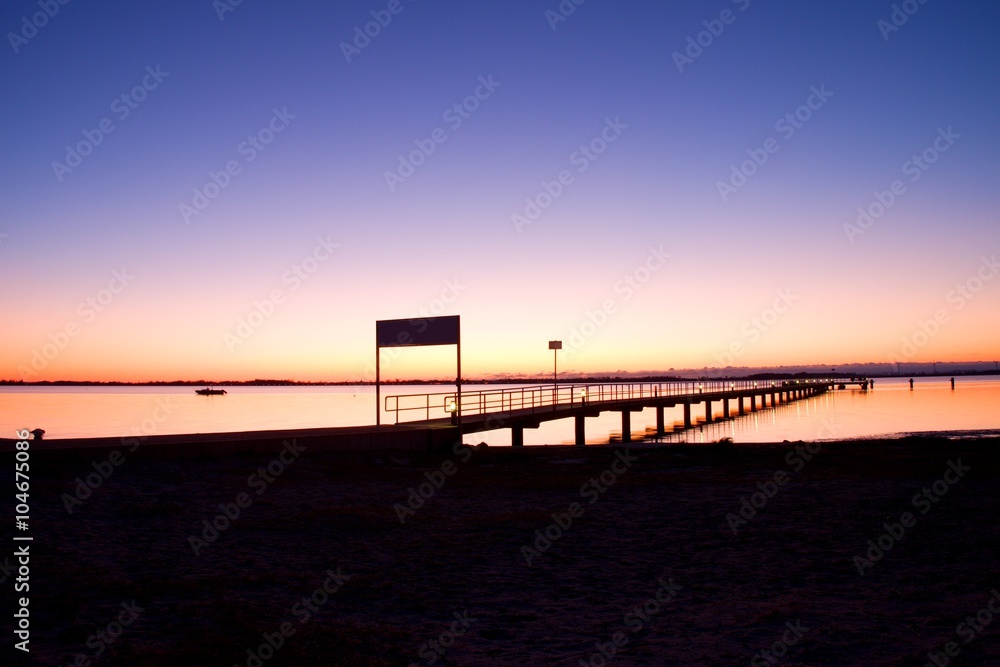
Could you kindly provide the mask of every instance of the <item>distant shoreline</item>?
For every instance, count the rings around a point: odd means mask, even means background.
[[[865,377],[877,379],[904,378],[1000,376],[996,369],[976,370],[880,374],[864,373],[831,373],[801,372],[797,373],[767,372],[744,374],[697,376],[656,375],[650,376],[581,376],[559,377],[559,383],[608,383],[685,382],[707,380],[752,379],[799,379],[841,377]],[[134,387],[157,386],[201,387],[250,386],[375,386],[375,381],[305,381],[266,379],[244,380],[186,380],[133,382],[115,381],[62,380],[54,381],[34,381],[0,380],[0,386],[29,387],[42,386],[117,386]],[[527,385],[552,383],[552,377],[516,377],[499,379],[463,378],[462,383],[470,385]],[[380,383],[384,386],[417,385],[437,385],[454,386],[454,380],[434,380],[417,379],[384,381]]]

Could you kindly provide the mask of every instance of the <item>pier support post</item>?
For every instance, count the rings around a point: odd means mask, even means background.
[[[631,436],[630,415],[631,414],[628,410],[622,411],[622,438],[623,442],[631,442],[632,440]]]
[[[575,446],[585,446],[585,415],[581,414],[575,415]]]
[[[753,394],[748,398],[750,398],[750,402],[751,412],[756,412],[757,410],[757,405],[756,396],[757,395]]]
[[[738,397],[738,414],[742,416],[746,414],[745,406],[744,402],[744,398],[742,395]]]
[[[705,400],[705,419],[706,423],[711,423],[713,415],[712,410],[712,400]]]
[[[684,428],[691,428],[692,424],[691,417],[691,407],[690,403],[686,402],[683,404],[683,408]]]
[[[511,426],[512,436],[512,447],[524,447],[524,431],[523,427],[517,426]]]
[[[664,406],[660,405],[656,407],[656,435],[659,437],[663,437],[665,434]]]
[[[723,414],[725,419],[730,418],[730,402],[728,398],[723,399]]]

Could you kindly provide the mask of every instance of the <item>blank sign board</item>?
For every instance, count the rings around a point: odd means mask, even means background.
[[[460,339],[460,316],[455,316],[436,317],[376,321],[376,338],[378,347],[402,347],[458,344]]]

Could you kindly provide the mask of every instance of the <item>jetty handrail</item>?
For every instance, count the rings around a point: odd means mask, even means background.
[[[458,397],[454,391],[418,394],[406,394],[385,396],[384,410],[395,415],[396,423],[431,420],[447,417],[458,409],[457,401],[461,400],[461,413],[463,417],[524,411],[532,413],[557,410],[561,408],[577,408],[591,404],[607,405],[619,402],[677,397],[695,397],[705,394],[717,394],[731,392],[763,391],[814,384],[846,383],[846,379],[823,379],[726,380],[653,382],[583,383],[568,381],[562,383],[467,391]]]

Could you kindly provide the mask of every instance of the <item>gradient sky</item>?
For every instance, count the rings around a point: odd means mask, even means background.
[[[0,378],[129,380],[293,378],[301,380],[373,379],[375,321],[428,313],[462,315],[464,375],[550,372],[549,339],[565,340],[560,368],[579,372],[903,360],[992,360],[1000,356],[1000,269],[988,261],[1000,252],[1000,128],[996,121],[1000,98],[1000,6],[991,1],[902,3],[918,10],[892,29],[893,2],[584,2],[563,18],[559,2],[263,2],[69,2],[48,18],[37,1],[11,0],[0,9],[4,130],[0,136],[0,269],[3,316]],[[452,349],[404,349],[384,363],[386,377],[454,376]],[[229,162],[239,170],[196,215],[182,211]],[[343,46],[387,7],[402,10],[348,58]],[[724,199],[719,187],[741,163],[763,153],[768,160]],[[899,195],[866,229],[849,227],[898,179]],[[529,226],[514,222],[563,173],[565,184]],[[419,143],[435,147],[401,183],[386,180]],[[812,100],[813,106],[794,127],[782,119]],[[929,149],[934,162],[923,170],[908,161]],[[140,101],[120,99],[145,82]],[[75,164],[66,147],[90,153]],[[253,149],[247,138],[274,139]],[[601,155],[577,152],[594,142]]]

